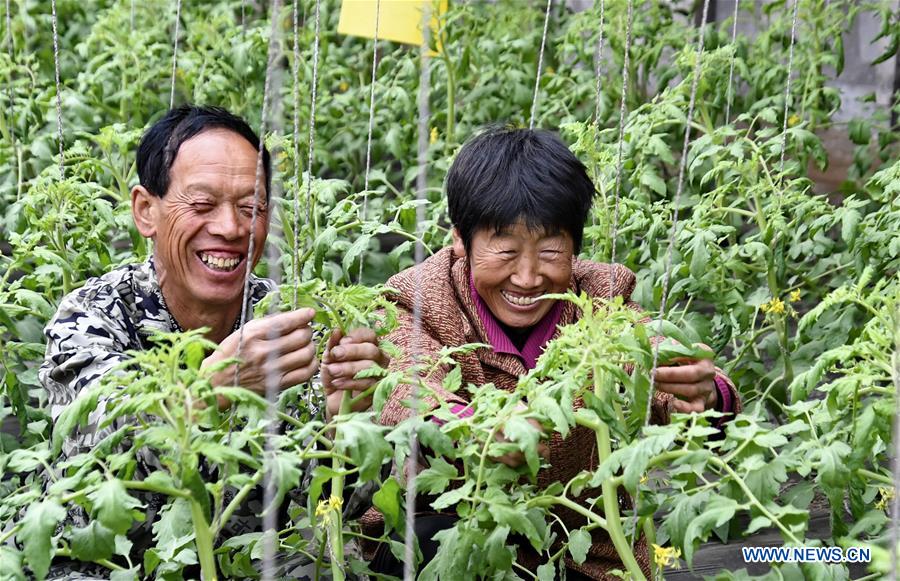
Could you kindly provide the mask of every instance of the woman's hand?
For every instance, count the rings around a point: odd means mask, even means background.
[[[668,365],[658,367],[654,377],[655,388],[659,391],[669,393],[675,396],[672,404],[675,411],[684,413],[701,412],[714,407],[718,397],[715,382],[716,369],[711,359],[678,358],[671,361]],[[703,348],[712,352],[708,345],[698,344]]]
[[[492,458],[494,460],[502,463],[512,468],[517,468],[526,462],[525,455],[519,451],[512,451],[501,456]],[[543,441],[538,444],[538,454],[545,460],[549,459],[549,446]],[[532,417],[527,420],[541,434],[541,438],[545,436],[543,428],[539,422]],[[502,429],[496,433],[495,439],[499,442],[509,442]],[[521,401],[517,406],[517,411],[524,411],[528,409]]]
[[[378,378],[369,378],[355,379],[356,374],[375,365],[386,368],[390,359],[379,347],[376,333],[369,329],[354,329],[344,336],[340,329],[334,329],[332,333],[322,360],[321,379],[326,396],[328,417],[331,417],[339,413],[343,393],[350,391],[354,397],[367,390],[377,383]],[[372,397],[370,396],[361,400],[354,405],[352,411],[361,411],[371,407]]]

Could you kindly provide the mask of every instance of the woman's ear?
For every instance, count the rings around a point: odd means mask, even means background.
[[[158,197],[149,192],[146,188],[140,185],[135,185],[131,191],[131,204],[133,219],[139,233],[146,238],[153,238],[156,234],[157,226],[157,221],[160,210],[158,206],[163,201]]]
[[[452,230],[452,234],[453,242],[452,246],[453,250],[453,254],[458,258],[464,258],[467,254],[465,245],[461,236],[458,230],[454,227]]]

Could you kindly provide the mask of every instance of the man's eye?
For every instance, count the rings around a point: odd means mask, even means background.
[[[193,205],[194,208],[200,211],[206,211],[210,210],[215,206],[211,203],[205,202],[195,202]]]

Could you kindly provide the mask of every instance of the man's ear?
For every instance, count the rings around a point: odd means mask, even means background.
[[[461,236],[458,230],[454,227],[452,230],[452,235],[453,241],[452,246],[454,255],[459,258],[464,258],[467,254],[465,245]]]
[[[159,206],[162,202],[161,198],[154,195],[141,185],[135,185],[131,191],[131,207],[134,222],[139,233],[146,238],[153,238],[156,234],[156,227],[158,215],[160,210]]]

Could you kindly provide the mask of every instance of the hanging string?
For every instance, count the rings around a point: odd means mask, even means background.
[[[174,106],[175,86],[176,82],[177,62],[180,26],[181,0],[177,0],[176,5],[176,9],[175,26],[173,42],[173,53],[171,79],[170,102],[169,106],[171,110]]]
[[[295,187],[293,194],[292,247],[292,282],[293,286],[292,299],[292,309],[296,310],[298,306],[299,266],[299,231],[300,227],[299,216],[299,196],[302,179],[300,160],[300,147],[299,143],[300,129],[300,107],[299,74],[300,51],[299,46],[299,13],[298,6],[299,0],[293,0],[292,11],[293,52],[292,75],[293,113],[293,139],[292,137]]]
[[[135,16],[135,4],[134,0],[131,0],[130,5],[130,29],[133,33],[134,30]]]
[[[614,207],[611,237],[610,278],[609,292],[611,301],[615,291],[617,274],[615,266],[616,256],[616,246],[618,234],[619,211],[623,164],[624,133],[625,129],[627,108],[626,101],[628,86],[628,74],[630,63],[630,53],[632,41],[633,9],[633,0],[628,0],[626,19],[626,31],[622,75],[622,83],[620,100],[619,125],[616,171],[614,187]]]
[[[795,0],[793,8],[787,75],[785,91],[783,119],[783,126],[781,140],[781,146],[779,170],[783,182],[784,163],[787,140],[788,116],[792,76],[794,49],[796,34],[796,30],[800,0]]]
[[[595,58],[596,93],[595,114],[595,129],[599,134],[600,124],[600,115],[602,95],[602,66],[605,14],[605,0],[600,0],[600,9],[599,32],[598,42]],[[597,215],[594,211],[592,214],[592,227],[596,229],[597,225]],[[592,251],[596,249],[597,237],[595,237],[592,244]]]
[[[57,22],[56,0],[51,0],[51,18],[53,39],[54,61],[56,96],[57,132],[59,152],[59,169],[60,177],[64,179],[64,159],[63,155],[64,147],[62,117],[61,91],[60,72],[60,59]]]
[[[13,97],[14,69],[14,64],[15,60],[12,33],[12,22],[11,15],[10,0],[6,0],[5,5],[6,39],[6,45],[10,66],[8,79],[5,87],[8,101],[7,110],[10,121],[9,126],[9,133],[15,159],[18,160],[20,155],[18,143],[15,132],[15,110]],[[18,164],[10,164],[16,166],[16,184],[20,180]],[[19,189],[17,186],[17,200],[19,195]]]
[[[542,73],[542,69],[549,23],[552,0],[548,0],[546,8],[543,30],[536,77],[530,118],[529,129],[533,129],[535,124],[538,100],[539,96],[539,86]]]
[[[377,67],[378,49],[377,50],[380,21],[380,16],[381,0],[376,0],[375,15],[375,23],[373,45],[372,64],[370,90],[368,127],[365,168],[364,177],[364,188],[360,219],[361,224],[365,222],[367,215],[367,209],[371,161],[372,139],[374,121],[375,105],[375,88]],[[358,279],[361,284],[362,278],[365,260],[365,252],[360,254],[359,274]]]
[[[307,223],[311,223],[312,176],[316,116],[317,92],[318,69],[320,36],[320,0],[316,0],[315,4],[314,19],[314,35],[315,33],[313,48],[313,74],[311,92],[311,101],[308,144],[308,157],[307,174],[308,172],[306,199],[306,215]]]
[[[310,116],[309,123],[307,173],[306,204],[306,224],[312,224],[312,195],[313,167],[315,144],[316,110],[318,94],[317,89],[320,36],[320,0],[316,0],[314,14],[313,70],[311,92]],[[315,400],[319,400],[319,394],[315,389],[314,384],[310,384],[310,389],[306,390],[305,398],[307,409],[312,410],[315,406]],[[299,194],[301,176],[297,175],[297,189]],[[294,290],[294,306],[297,302],[297,291]],[[315,242],[310,235],[310,245]]]
[[[726,97],[725,126],[730,123],[730,114],[733,96],[733,84],[736,54],[736,40],[739,9],[740,0],[735,0],[735,4],[733,17],[731,43],[732,49],[732,55],[730,60],[730,64],[728,86]]]
[[[595,68],[596,86],[595,121],[598,130],[600,123],[600,114],[602,94],[602,64],[605,17],[605,0],[600,0],[599,35],[596,56]]]
[[[891,464],[893,487],[895,491],[900,487],[900,409],[896,407],[896,402],[900,401],[900,312],[894,312],[894,348],[892,367],[892,374],[895,392],[895,410],[892,429],[894,450]],[[892,497],[890,502],[891,520],[891,542],[890,546],[891,574],[890,579],[897,580],[898,556],[898,544],[900,540],[900,499],[896,493]]]
[[[240,360],[243,348],[245,326],[250,310],[250,294],[249,289],[253,266],[253,257],[256,251],[255,244],[255,236],[257,224],[260,194],[264,184],[264,157],[266,128],[273,63],[273,39],[278,10],[274,8],[280,5],[280,0],[273,0],[272,24],[273,32],[270,36],[267,52],[267,67],[265,76],[261,116],[257,161],[256,177],[254,185],[254,202],[251,217],[250,234],[243,287],[243,292],[238,345],[235,357]],[[239,367],[235,366],[234,384],[239,386]]]
[[[280,195],[280,182],[273,176],[277,163],[271,163],[269,179],[265,180],[264,153],[267,128],[274,133],[280,133],[279,120],[281,99],[274,99],[269,104],[270,85],[281,87],[280,67],[274,67],[281,54],[279,15],[281,8],[281,0],[272,0],[270,29],[260,129],[260,138],[254,186],[254,215],[260,203],[261,192],[267,181],[271,184],[271,192],[267,191],[268,198],[267,205],[272,213],[277,206]],[[264,536],[263,566],[262,577],[264,581],[274,578],[273,564],[276,551],[273,533],[277,530],[277,509],[274,505],[275,491],[271,479],[271,469],[264,472],[263,503],[263,530],[270,533]],[[273,459],[275,451],[273,444],[277,431],[277,424],[275,420],[277,399],[279,389],[280,375],[275,368],[275,362],[281,354],[277,348],[267,352],[265,387],[267,411],[265,454],[267,460]],[[267,244],[267,260],[268,276],[274,280],[281,280],[278,244]],[[249,302],[249,277],[245,277],[244,302]],[[273,326],[269,328],[268,338],[271,342],[277,339],[277,332]],[[251,245],[256,225],[256,216],[253,216],[251,224]],[[269,117],[276,120],[267,125]],[[275,232],[275,237],[280,238],[280,232]],[[248,272],[251,270],[248,261]]]
[[[685,122],[685,129],[675,195],[673,201],[672,222],[669,233],[664,263],[664,268],[659,316],[659,329],[656,335],[662,335],[662,322],[666,315],[673,250],[675,246],[678,221],[678,213],[685,177],[688,154],[688,149],[697,91],[701,74],[701,67],[706,27],[710,0],[704,0],[701,23],[699,28],[693,75],[687,112]],[[646,406],[644,425],[648,424],[651,413],[652,404],[655,394],[654,380],[659,361],[659,341],[654,345],[651,372],[651,387]],[[637,530],[639,494],[636,499],[633,521],[634,530]]]
[[[659,316],[660,322],[660,335],[662,322],[666,315],[673,249],[676,243],[676,235],[678,223],[678,213],[685,177],[691,129],[699,80],[701,73],[701,66],[707,16],[710,0],[704,0],[702,18],[697,46],[689,101],[685,124],[685,131],[675,194],[673,201],[672,223],[670,227],[664,263],[664,268]],[[655,376],[658,364],[658,342],[654,350],[651,377]],[[646,419],[650,414],[650,407],[654,390],[651,388],[651,396],[648,400]]]
[[[422,44],[420,48],[420,75],[418,93],[418,124],[416,196],[418,204],[416,208],[416,227],[415,264],[421,264],[425,256],[423,225],[425,221],[425,202],[427,198],[427,176],[429,137],[430,47],[431,20],[430,6],[426,1],[422,16]],[[415,564],[416,474],[417,459],[419,455],[419,445],[416,429],[410,431],[409,446],[410,450],[405,495],[406,510],[405,517],[405,542],[404,581],[413,581],[416,577]],[[414,326],[413,331],[413,368],[417,368],[422,349],[422,290],[421,269],[417,269],[417,281],[413,307]],[[411,397],[413,410],[418,410],[420,397],[418,385],[414,382]]]

